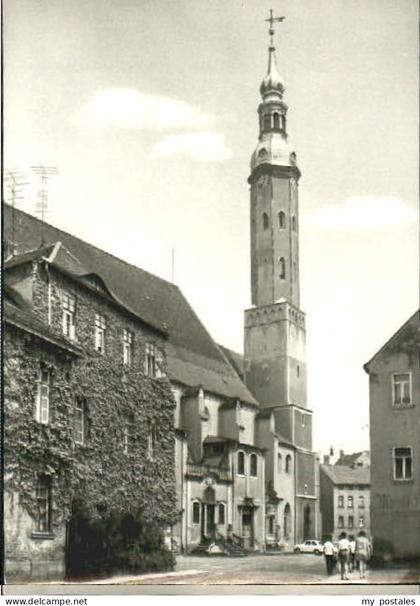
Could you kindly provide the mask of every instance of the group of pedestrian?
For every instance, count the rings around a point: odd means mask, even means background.
[[[371,547],[364,531],[360,531],[357,538],[352,535],[348,536],[344,531],[340,534],[337,548],[333,545],[332,537],[329,537],[324,544],[324,554],[326,563],[327,573],[330,577],[334,572],[335,566],[338,560],[339,569],[342,580],[349,580],[348,574],[358,568],[360,579],[366,578],[366,564],[370,557],[371,553]]]

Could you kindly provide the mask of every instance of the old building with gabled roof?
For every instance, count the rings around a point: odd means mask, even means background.
[[[420,337],[420,312],[416,311],[363,367],[369,376],[371,467],[371,519],[374,554],[378,556],[419,557],[420,553]]]

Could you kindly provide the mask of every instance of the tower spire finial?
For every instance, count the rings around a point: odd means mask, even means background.
[[[273,9],[270,9],[270,17],[264,21],[271,23],[270,24],[269,32],[270,38],[270,50],[275,48],[274,45],[274,23],[277,22],[281,22],[285,20],[285,16],[278,17],[274,17],[273,14]]]

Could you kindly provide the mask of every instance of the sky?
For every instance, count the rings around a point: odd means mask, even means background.
[[[276,28],[277,61],[286,86],[289,136],[295,147],[300,171],[300,228],[301,306],[307,316],[308,406],[314,411],[314,448],[326,453],[330,446],[350,452],[369,447],[368,378],[362,366],[418,307],[418,2],[411,0],[194,0],[4,0],[4,167],[19,170],[26,184],[18,207],[34,214],[38,182],[29,168],[39,162],[56,167],[60,173],[49,181],[48,221],[154,274],[172,281],[172,249],[174,253],[174,279],[216,342],[243,352],[243,312],[250,304],[249,159],[257,143],[259,86],[267,67],[267,22],[270,7],[287,19]]]

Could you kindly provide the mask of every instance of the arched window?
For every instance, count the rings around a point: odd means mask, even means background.
[[[291,509],[289,504],[287,503],[284,510],[283,525],[283,529],[284,539],[288,539],[290,535],[291,525]]]
[[[282,256],[279,260],[279,275],[280,279],[285,279],[286,275],[286,269],[285,260]]]
[[[277,460],[277,469],[278,473],[281,473],[282,469],[282,456],[279,452]]]
[[[292,230],[295,231],[296,231],[296,218],[294,215],[292,218]]]
[[[275,129],[279,129],[280,125],[279,115],[278,113],[274,113],[273,116],[273,126]]]
[[[240,451],[239,453],[238,451],[237,464],[238,462],[237,469],[237,474],[240,475],[244,475],[245,473],[245,458],[244,453]]]
[[[286,473],[290,473],[291,471],[292,458],[291,455],[288,454],[286,457],[285,462],[285,469]]]
[[[278,220],[279,228],[285,228],[286,222],[285,212],[281,211],[278,214]]]
[[[257,475],[258,466],[257,455],[255,454],[251,454],[250,459],[250,475],[254,477],[258,476]]]
[[[199,524],[200,522],[200,504],[197,500],[192,503],[192,523],[195,524]]]
[[[269,221],[268,214],[264,212],[262,216],[263,228],[264,230],[268,229],[269,225]]]
[[[271,118],[270,114],[265,114],[263,120],[264,130],[269,130],[271,127]]]

